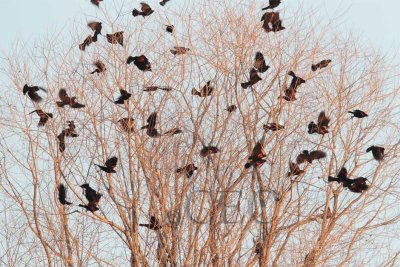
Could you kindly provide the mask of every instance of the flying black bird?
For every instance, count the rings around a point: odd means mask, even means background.
[[[361,110],[355,109],[357,110],[349,111],[347,112],[353,114],[353,117],[351,118],[363,118],[368,116],[368,114]]]
[[[256,84],[258,82],[262,80],[259,76],[256,69],[252,68],[250,71],[250,80],[248,82],[242,83],[241,82],[241,86],[244,90],[245,89]]]
[[[262,53],[260,52],[256,52],[255,60],[254,65],[254,66],[257,70],[259,72],[263,73],[267,71],[270,67],[267,65],[266,65],[264,57]]]
[[[136,57],[129,56],[127,60],[127,64],[134,62],[138,69],[142,71],[152,71],[151,67],[151,63],[149,61],[146,56],[142,55],[140,56],[134,56]]]
[[[162,134],[164,135],[168,135],[170,136],[182,133],[183,131],[181,129],[177,128],[172,128],[174,129],[169,130]]]
[[[64,184],[60,183],[58,187],[58,198],[59,202],[63,205],[71,205],[72,203],[67,201],[66,198],[66,186],[65,188]]]
[[[148,136],[153,137],[159,137],[161,136],[157,129],[155,128],[157,119],[157,112],[152,112],[147,119],[147,122],[148,124],[140,128],[143,129],[147,129],[146,132]]]
[[[107,173],[116,173],[116,171],[114,170],[117,164],[118,160],[118,158],[116,157],[112,157],[108,159],[107,160],[104,164],[106,166],[100,166],[102,165],[94,164],[97,166],[103,171]]]
[[[366,190],[370,187],[366,184],[367,179],[363,177],[361,177],[353,179],[348,178],[348,174],[347,169],[343,167],[339,172],[337,176],[337,178],[330,176],[328,178],[328,182],[335,182],[342,183],[344,187],[355,193],[361,193]]]
[[[69,97],[66,91],[66,89],[60,89],[59,92],[59,97],[61,101],[56,101],[57,106],[60,107],[65,107],[63,106],[68,105],[72,108],[82,108],[86,106],[82,104],[81,104],[76,101],[76,97]]]
[[[247,169],[254,165],[255,168],[259,167],[266,162],[266,155],[262,144],[259,140],[254,147],[251,154],[248,158],[248,160],[244,167]]]
[[[126,101],[130,98],[132,94],[127,91],[123,89],[119,89],[120,91],[121,96],[119,96],[117,100],[113,102],[116,104],[124,104],[124,101]]]
[[[298,87],[302,84],[306,82],[305,80],[295,75],[296,74],[292,71],[290,71],[289,70],[288,75],[292,77],[292,80],[290,84],[289,89],[294,90],[296,91]]]
[[[94,31],[93,40],[95,42],[97,41],[97,37],[100,33],[101,36],[102,24],[103,23],[99,22],[93,21],[95,22],[90,22],[87,24],[89,28],[93,30]]]
[[[231,105],[229,106],[228,106],[226,110],[230,113],[234,112],[235,110],[236,112],[237,106],[235,105]]]
[[[333,61],[329,59],[327,60],[323,60],[320,62],[316,64],[313,64],[311,67],[312,71],[314,71],[314,72],[319,69],[325,68]]]
[[[310,134],[317,133],[323,135],[329,132],[329,126],[330,118],[327,117],[324,111],[323,111],[319,113],[317,124],[314,123],[314,121],[310,122],[308,126],[308,133]]]
[[[141,11],[137,10],[138,9],[133,9],[132,14],[135,17],[140,15],[144,17],[147,16],[151,15],[154,12],[149,5],[143,2],[141,2]]]
[[[171,91],[172,89],[171,87],[167,87],[155,86],[147,86],[149,87],[144,87],[146,88],[142,91],[148,92],[160,90],[167,91]]]
[[[90,0],[90,2],[98,7],[99,7],[100,2],[104,1],[102,0]]]
[[[82,44],[79,44],[79,48],[81,51],[85,51],[86,47],[90,45],[91,43],[95,42],[94,36],[93,38],[90,34],[83,42]]]
[[[322,151],[318,150],[317,150],[310,152],[307,150],[303,150],[302,153],[297,156],[296,160],[297,164],[301,164],[305,162],[313,163],[313,160],[318,160],[326,157],[326,153]]]
[[[96,60],[93,64],[96,68],[95,70],[90,73],[92,74],[97,73],[101,73],[105,71],[106,69],[105,64],[99,60],[97,62]]]
[[[303,174],[304,172],[304,170],[301,170],[298,165],[298,164],[291,162],[289,164],[289,170],[291,170],[287,173],[287,177],[293,176],[297,176]]]
[[[28,86],[26,83],[23,88],[23,93],[24,95],[28,94],[28,97],[34,102],[40,102],[44,99],[37,93],[39,90],[46,92],[47,92],[47,90],[41,87],[37,86]]]
[[[147,227],[149,229],[154,230],[158,230],[162,228],[161,224],[158,221],[154,215],[152,215],[150,219],[150,223],[148,224],[139,224],[139,226]]]
[[[124,31],[122,31],[111,34],[106,34],[106,38],[109,43],[113,44],[117,44],[117,43],[123,46],[124,39],[123,36]]]
[[[194,88],[192,88],[191,94],[194,95],[196,95],[202,97],[206,97],[211,95],[214,90],[214,87],[210,85],[211,83],[211,81],[207,81],[206,85],[204,85],[200,91],[200,92],[198,91]]]
[[[263,25],[262,28],[267,32],[272,32],[270,31],[277,32],[285,29],[286,28],[282,26],[282,22],[280,19],[279,12],[267,12],[262,16],[261,21],[263,21]]]
[[[175,45],[173,50],[172,48],[170,51],[173,55],[181,55],[185,54],[189,51],[191,50],[188,48],[176,46]]]
[[[212,156],[210,155],[215,154],[219,152],[220,151],[217,147],[213,146],[207,146],[203,147],[200,151],[200,156],[203,157]]]
[[[377,146],[372,146],[370,147],[366,150],[367,154],[368,152],[372,152],[374,159],[378,161],[382,161],[384,157],[384,154],[385,148]]]
[[[263,129],[266,131],[270,130],[273,131],[277,131],[281,130],[285,128],[284,126],[277,123],[268,123],[263,125]]]
[[[281,4],[281,0],[269,0],[269,6],[268,6],[264,8],[262,8],[262,10],[273,9],[277,7]]]
[[[57,136],[59,149],[61,153],[62,152],[65,151],[66,146],[65,145],[65,137],[77,137],[78,135],[75,129],[76,129],[76,127],[73,121],[67,121],[68,125],[68,128],[62,130],[62,132]]]
[[[171,0],[163,0],[159,3],[161,6],[165,6],[166,3],[170,1]]]
[[[178,168],[176,171],[176,173],[184,173],[188,179],[189,178],[190,178],[198,168],[199,167],[196,167],[193,163],[191,164],[184,166],[186,167]]]
[[[51,113],[47,113],[41,110],[42,109],[39,109],[35,110],[29,113],[30,114],[34,113],[35,111],[40,118],[38,125],[40,128],[40,126],[44,126],[47,122],[49,118],[53,118],[53,114]]]
[[[88,204],[86,205],[79,204],[79,206],[84,208],[89,211],[94,212],[98,210],[99,210],[98,207],[99,202],[102,196],[102,194],[100,194],[90,187],[88,183],[87,185],[86,183],[81,185],[81,188],[83,188],[85,197],[88,201]]]
[[[134,130],[134,126],[133,122],[134,120],[133,118],[129,118],[125,117],[127,118],[123,118],[119,120],[118,119],[118,124],[119,122],[121,126],[124,131],[129,132],[133,132]]]
[[[174,30],[174,25],[165,25],[166,27],[166,31],[172,34]]]

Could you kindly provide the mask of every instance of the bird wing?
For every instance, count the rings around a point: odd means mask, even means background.
[[[58,198],[60,202],[64,202],[66,198],[66,189],[64,185],[64,184],[61,183],[58,187]]]
[[[326,153],[322,151],[318,150],[314,151],[313,150],[310,154],[311,159],[313,160],[317,160],[323,158],[327,157],[326,156]]]
[[[291,173],[294,173],[299,171],[299,167],[296,163],[290,162],[289,164],[289,168]]]
[[[152,112],[154,113],[151,113],[147,120],[148,125],[149,123],[149,128],[155,128],[156,123],[157,119],[157,112]]]
[[[116,157],[111,157],[113,158],[109,158],[105,163],[105,167],[106,166],[110,168],[115,168],[117,164],[118,160],[118,158]]]
[[[140,5],[141,3],[141,8],[142,12],[146,13],[147,12],[151,11],[152,10],[151,8],[147,3],[141,2]]]
[[[261,79],[258,74],[256,69],[252,68],[250,71],[250,80],[252,81],[256,81],[261,80]]]
[[[63,88],[59,90],[59,98],[64,102],[68,102],[69,98],[67,93],[65,89],[63,89]]]
[[[296,163],[299,164],[301,164],[307,161],[307,156],[304,154],[302,153],[298,155],[296,159]]]
[[[343,179],[347,179],[348,177],[348,173],[346,168],[344,167],[342,167],[337,176],[339,177],[337,178]]]
[[[259,141],[258,140],[254,147],[252,151],[251,156],[253,159],[258,158],[261,153],[265,155],[262,143]]]
[[[318,126],[328,126],[328,125],[330,121],[330,120],[326,115],[324,111],[320,112],[320,113],[318,117]]]

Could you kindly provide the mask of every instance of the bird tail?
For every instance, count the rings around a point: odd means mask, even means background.
[[[268,7],[262,8],[263,11],[266,10],[270,9],[270,6],[266,6]]]
[[[312,71],[314,71],[314,73],[317,69],[317,66],[313,64],[311,67]]]
[[[200,97],[200,92],[199,92],[194,88],[192,88],[191,94],[194,95],[199,95]]]
[[[170,52],[174,55],[178,54],[177,53],[177,51],[176,50],[172,50],[171,48]]]
[[[250,83],[248,82],[244,83],[241,83],[241,87],[244,89],[247,89],[250,85]]]
[[[65,201],[65,204],[68,205],[72,205],[72,203],[68,201]]]
[[[338,178],[334,178],[336,177],[329,176],[328,178],[328,182],[336,182],[334,181],[339,182],[340,182],[340,179]]]
[[[138,16],[142,13],[136,9],[133,9],[132,14],[134,17]]]
[[[139,226],[141,226],[149,228],[151,226],[148,224],[139,224]]]

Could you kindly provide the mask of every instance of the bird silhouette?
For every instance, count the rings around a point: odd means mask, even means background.
[[[367,180],[366,178],[362,177],[357,178],[353,179],[348,178],[348,174],[347,170],[344,166],[339,172],[336,179],[336,177],[329,176],[328,178],[328,182],[335,182],[342,183],[343,187],[347,188],[352,192],[357,193],[361,193],[369,188],[369,187],[366,182]]]
[[[59,202],[63,205],[71,205],[72,203],[66,200],[66,186],[65,188],[64,184],[60,183],[58,187],[57,186],[58,192],[58,198]]]
[[[382,161],[384,158],[384,154],[385,148],[372,145],[374,146],[370,146],[366,151],[368,154],[368,152],[372,152],[374,159],[378,161]]]
[[[254,62],[254,66],[257,70],[259,72],[263,73],[267,71],[270,67],[271,66],[266,65],[266,63],[263,54],[260,52],[256,52],[256,54]]]
[[[235,110],[236,112],[237,106],[235,105],[231,105],[227,107],[226,110],[230,113],[234,112]]]
[[[149,92],[160,90],[165,91],[170,91],[173,89],[170,87],[154,86],[147,86],[149,87],[144,87],[146,88],[142,91]]]
[[[153,214],[150,218],[150,223],[148,224],[139,224],[139,226],[146,227],[149,229],[154,230],[158,230],[162,228],[162,226]]]
[[[261,9],[264,10],[273,9],[277,7],[281,4],[281,0],[269,0],[269,6],[268,6],[264,8]]]
[[[77,102],[76,97],[69,97],[69,96],[66,91],[66,89],[63,89],[63,88],[59,90],[59,97],[61,101],[56,101],[57,106],[59,107],[63,107],[66,105],[70,106],[72,108],[82,108],[86,106]]]
[[[125,117],[127,118],[123,118],[119,120],[118,121],[118,122],[121,126],[124,131],[129,132],[133,132],[134,130],[134,123],[133,125],[134,119],[132,118]]]
[[[330,118],[327,117],[324,111],[323,111],[319,113],[317,124],[313,121],[309,123],[308,128],[308,133],[311,134],[317,133],[323,135],[329,132],[329,126]]]
[[[166,27],[166,32],[167,32],[172,34],[174,30],[174,25],[165,25]]]
[[[95,70],[90,73],[92,74],[97,73],[101,73],[105,71],[106,69],[105,64],[99,60],[95,61],[93,64],[96,68]]]
[[[214,90],[214,88],[215,87],[211,86],[211,81],[207,81],[206,85],[204,85],[200,91],[198,91],[194,88],[192,88],[191,94],[194,95],[196,95],[202,97],[206,97],[211,95]]]
[[[86,47],[93,43],[94,42],[95,42],[94,38],[90,35],[88,36],[87,36],[83,42],[84,43],[79,44],[79,48],[81,51],[85,51]]]
[[[363,118],[368,116],[368,114],[361,110],[355,109],[357,110],[349,111],[347,112],[353,114],[352,118]]]
[[[161,6],[165,6],[166,3],[170,1],[171,0],[163,0],[159,3]]]
[[[117,32],[112,34],[106,34],[106,38],[109,43],[114,44],[120,44],[122,47],[124,42],[123,34],[124,32],[122,31]]]
[[[154,138],[155,137],[159,137],[161,136],[157,129],[155,128],[157,119],[157,112],[152,112],[147,119],[147,122],[148,124],[140,128],[142,129],[146,129],[146,131],[147,135]]]
[[[245,167],[246,170],[252,166],[255,168],[259,167],[266,162],[266,155],[264,151],[263,145],[259,140],[255,145],[250,156],[249,155],[248,160],[244,167]]]
[[[62,132],[57,136],[58,140],[58,143],[60,152],[64,152],[66,147],[65,144],[65,137],[74,137],[72,138],[78,137],[78,135],[76,131],[76,127],[73,121],[67,121],[68,125],[68,128],[62,130]]]
[[[127,64],[134,62],[138,69],[142,71],[152,71],[151,67],[151,63],[149,61],[146,56],[142,55],[138,56],[134,56],[136,57],[129,56],[127,60]]]
[[[297,156],[296,160],[297,164],[301,164],[305,162],[309,162],[311,164],[314,160],[318,160],[326,157],[326,153],[322,151],[318,150],[317,150],[310,152],[307,150],[303,150],[302,153]]]
[[[285,29],[286,28],[282,26],[282,22],[280,18],[279,12],[267,12],[262,16],[261,21],[263,21],[263,25],[262,28],[267,32],[277,32]]]
[[[292,80],[288,89],[293,90],[295,90],[296,91],[298,87],[302,84],[306,82],[305,80],[297,76],[296,75],[293,71],[289,71],[288,74],[288,75],[292,77]]]
[[[141,2],[141,11],[137,10],[138,9],[133,9],[132,14],[135,17],[140,15],[144,17],[150,15],[155,11],[151,9],[151,8],[147,3]]]
[[[311,67],[312,71],[314,71],[314,72],[319,69],[325,68],[332,62],[329,58],[328,60],[323,60],[316,64],[313,64]]]
[[[45,125],[47,122],[49,118],[53,118],[53,114],[51,113],[47,113],[40,109],[37,109],[33,111],[28,114],[31,114],[35,112],[37,113],[37,114],[40,118],[38,125],[39,127],[41,126],[45,126]]]
[[[293,176],[297,176],[302,174],[306,171],[300,169],[298,165],[298,164],[291,162],[289,164],[289,170],[291,170],[287,173],[287,177]]]
[[[268,123],[263,125],[263,129],[266,131],[270,130],[273,131],[277,131],[281,130],[285,128],[284,126],[277,123]]]
[[[203,147],[200,151],[200,156],[203,157],[212,156],[210,155],[215,154],[219,152],[220,150],[215,146],[207,146]]]
[[[97,41],[97,37],[100,33],[101,36],[102,24],[101,22],[92,21],[94,22],[90,22],[87,24],[89,28],[93,30],[94,31],[93,40],[95,42]]]
[[[185,54],[189,51],[191,50],[188,48],[176,46],[174,46],[174,48],[169,51],[174,55],[181,55]]]
[[[260,77],[259,76],[256,69],[252,68],[250,71],[250,80],[247,82],[241,83],[241,87],[244,89],[248,89],[247,88],[252,86],[256,84],[257,83],[263,79]]]
[[[102,196],[102,194],[100,194],[89,186],[90,185],[86,183],[81,185],[81,188],[83,188],[84,194],[88,202],[89,203],[85,205],[79,204],[79,206],[84,208],[88,211],[94,212],[98,210],[99,210],[98,205],[100,200]]]
[[[127,91],[123,89],[118,89],[120,90],[120,94],[121,94],[118,98],[118,99],[113,102],[116,104],[124,104],[124,101],[128,101],[128,100],[131,96],[132,94]]]
[[[195,166],[195,164],[191,163],[193,164],[189,164],[184,167],[180,168],[179,167],[176,171],[176,173],[184,173],[188,179],[189,178],[193,176],[191,175],[195,174],[193,173],[199,168]]]
[[[117,164],[118,160],[118,158],[116,157],[112,157],[108,159],[107,159],[105,163],[103,164],[106,166],[100,166],[102,165],[94,164],[97,166],[103,171],[107,173],[116,173],[116,171],[114,170]]]
[[[47,90],[41,87],[37,86],[28,86],[26,83],[23,88],[23,94],[25,95],[27,94],[30,99],[34,102],[40,102],[44,99],[38,94],[38,91],[42,91],[47,92]]]

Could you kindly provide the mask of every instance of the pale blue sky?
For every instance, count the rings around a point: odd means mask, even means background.
[[[9,49],[17,38],[21,38],[25,41],[30,40],[37,40],[48,32],[52,32],[63,28],[67,29],[73,20],[85,20],[85,18],[92,16],[96,16],[97,8],[90,4],[88,0],[0,0],[0,21],[2,37],[0,43],[0,50],[5,51]],[[350,29],[364,38],[366,42],[386,52],[397,52],[400,42],[400,32],[397,27],[400,23],[400,16],[397,14],[400,9],[400,0],[395,0],[285,0],[285,6],[289,7],[303,1],[306,6],[313,10],[317,10],[321,16],[334,17],[343,14],[340,18],[341,26],[348,30]],[[127,5],[134,7],[139,5],[139,0],[126,1]],[[148,0],[147,2],[152,5],[158,5],[159,0]],[[174,2],[184,1],[182,0],[173,0],[167,4],[172,6]],[[260,7],[267,3],[268,0],[260,1]]]

